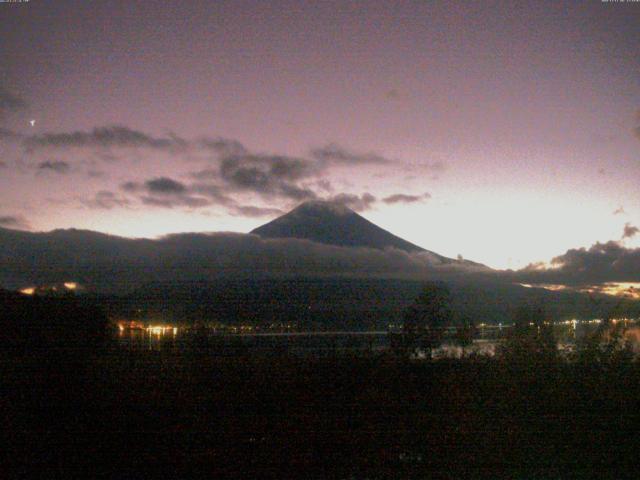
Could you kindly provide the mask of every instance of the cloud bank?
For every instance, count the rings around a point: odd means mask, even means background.
[[[562,255],[553,258],[549,267],[536,264],[531,265],[520,271],[510,274],[513,278],[523,282],[537,284],[557,284],[582,287],[610,282],[640,282],[640,248],[626,248],[620,242],[610,241],[605,243],[597,243],[589,248],[571,249]]]
[[[181,149],[186,147],[187,142],[177,137],[173,136],[162,138],[152,136],[139,131],[133,130],[125,126],[115,125],[116,126],[97,127],[90,131],[78,131],[63,133],[46,133],[27,137],[24,141],[25,146],[32,149],[40,149],[48,147],[59,148],[80,148],[95,147],[108,148],[112,147],[121,148]]]
[[[70,230],[59,230],[47,233],[30,233],[3,229],[0,233],[0,263],[4,264],[0,276],[0,285],[12,288],[68,281],[76,281],[99,291],[125,292],[151,282],[213,281],[222,277],[256,278],[262,276],[341,276],[425,279],[435,277],[456,277],[484,269],[473,265],[444,263],[436,256],[427,252],[408,252],[391,248],[385,250],[329,246],[305,240],[291,239],[263,239],[255,235],[228,233],[171,235],[158,240],[142,239],[128,239],[86,231]]]
[[[225,208],[231,215],[268,216],[292,207],[304,201],[320,199],[340,202],[359,212],[373,208],[380,202],[388,204],[417,202],[427,199],[430,195],[391,194],[380,200],[368,192],[336,192],[325,176],[333,169],[341,168],[372,169],[387,168],[399,162],[374,152],[357,152],[334,143],[311,149],[308,156],[297,157],[252,151],[237,140],[220,137],[201,137],[186,139],[171,133],[159,136],[132,129],[123,125],[99,126],[87,131],[51,132],[23,136],[9,131],[0,132],[5,138],[20,142],[27,153],[32,155],[53,153],[58,157],[68,151],[69,158],[64,160],[41,160],[33,166],[40,171],[47,170],[62,174],[77,170],[77,155],[83,155],[112,164],[123,158],[145,158],[145,153],[163,155],[178,161],[188,180],[171,176],[140,178],[132,178],[121,183],[120,189],[125,198],[124,202],[109,202],[101,192],[114,190],[104,186],[95,195],[100,195],[103,199],[85,198],[80,201],[89,208],[101,208],[108,203],[113,208],[125,205],[134,208],[136,204],[164,208],[180,208],[195,209],[215,206]],[[204,167],[199,170],[187,169],[197,160]],[[89,165],[90,172],[96,171],[95,165],[87,160],[81,160]]]
[[[30,227],[29,223],[20,215],[0,215],[0,227],[15,229],[29,229]]]
[[[69,172],[71,168],[70,164],[65,161],[61,161],[53,160],[51,161],[44,161],[38,164],[37,169],[41,171],[52,171],[61,174],[65,174]]]
[[[425,193],[421,195],[396,194],[383,198],[383,202],[388,204],[405,203],[403,204],[411,203],[415,203],[427,200],[431,198],[431,196],[429,193]]]

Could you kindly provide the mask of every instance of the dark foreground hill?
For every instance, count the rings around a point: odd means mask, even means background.
[[[174,283],[201,281],[215,282],[223,278],[295,277],[318,277],[339,276],[365,278],[412,278],[423,279],[487,271],[486,267],[467,262],[449,261],[438,255],[424,251],[409,252],[396,248],[357,248],[324,244],[305,239],[293,238],[271,239],[252,234],[222,233],[191,233],[177,234],[158,239],[132,239],[73,229],[39,233],[24,232],[0,228],[0,286],[13,289],[67,282],[77,282],[90,291],[100,292],[127,293],[151,282]]]
[[[41,375],[43,364],[28,362],[2,362],[0,370],[5,388],[0,403],[5,444],[0,454],[3,478],[123,478],[322,479],[345,478],[363,479],[560,478],[633,478],[637,468],[637,443],[633,441],[640,424],[636,401],[640,393],[640,365],[629,361],[578,365],[533,358],[523,365],[485,358],[414,363],[388,357],[341,357],[302,361],[286,357],[230,357],[181,349],[157,351],[123,349],[93,355],[82,375],[75,374],[73,388],[57,389],[59,379]]]
[[[67,358],[81,354],[101,344],[108,336],[108,319],[95,302],[86,297],[79,297],[72,294],[56,297],[31,296],[0,289],[0,344],[11,352],[23,355],[34,355],[38,353],[51,354],[55,353]]]
[[[297,278],[288,279],[258,278],[254,279],[228,279],[208,283],[150,284],[116,300],[104,301],[105,308],[116,314],[184,323],[204,321],[235,325],[239,324],[268,325],[272,323],[292,323],[300,330],[386,330],[390,324],[399,325],[402,321],[404,312],[424,287],[424,282],[392,279]],[[518,307],[527,303],[543,307],[551,319],[583,318],[602,318],[611,313],[618,302],[616,298],[604,297],[596,303],[584,294],[546,291],[501,283],[448,282],[451,289],[454,323],[461,324],[471,321],[477,323],[511,323]],[[640,304],[630,304],[627,316],[640,315]]]
[[[87,294],[109,298],[105,306],[113,315],[127,315],[133,312],[150,312],[162,320],[180,322],[205,321],[231,323],[266,323],[283,318],[305,328],[322,329],[382,329],[401,320],[404,309],[413,301],[426,281],[443,281],[451,286],[457,321],[484,323],[510,322],[514,310],[522,303],[541,303],[554,319],[597,318],[607,314],[619,300],[609,297],[593,301],[585,294],[554,292],[512,284],[508,276],[471,262],[454,260],[424,250],[382,230],[351,211],[324,204],[306,204],[256,231],[262,235],[299,235],[305,238],[267,238],[254,234],[219,233],[211,234],[177,234],[158,239],[131,239],[80,230],[59,230],[43,233],[24,232],[0,228],[0,286],[13,289],[74,282]],[[322,242],[347,244],[341,246]]]

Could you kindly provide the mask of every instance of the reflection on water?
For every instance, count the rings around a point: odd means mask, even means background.
[[[338,354],[360,354],[384,352],[390,348],[389,331],[321,332],[258,332],[254,330],[237,328],[233,331],[221,331],[216,328],[192,327],[179,327],[171,325],[144,325],[132,322],[118,324],[117,342],[119,346],[130,349],[148,349],[152,350],[194,348],[207,351],[212,354],[230,354],[245,353],[327,356]],[[498,345],[502,342],[512,329],[511,325],[481,326],[477,328],[476,336],[471,345],[463,348],[455,342],[452,329],[447,335],[441,347],[434,351],[434,357],[460,357],[464,355],[474,354],[494,356]],[[582,322],[576,320],[554,324],[553,331],[560,351],[565,353],[575,350],[576,344],[598,328],[600,323],[596,321]],[[623,338],[631,342],[637,352],[640,352],[640,327],[625,321],[625,329]]]
[[[142,347],[150,349],[157,349],[167,345],[172,345],[175,341],[178,335],[178,327],[162,325],[155,325],[143,326],[134,322],[129,322],[128,324],[118,323],[118,330],[117,339],[119,345],[125,347]]]

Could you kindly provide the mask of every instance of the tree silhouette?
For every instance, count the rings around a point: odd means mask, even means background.
[[[403,332],[409,353],[413,353],[417,348],[421,348],[429,352],[429,356],[432,356],[433,349],[438,347],[441,343],[445,327],[451,323],[453,316],[451,306],[451,296],[450,291],[446,284],[440,283],[430,283],[425,285],[422,291],[414,301],[415,302],[404,311]]]
[[[473,340],[476,335],[476,329],[475,325],[472,320],[465,319],[462,323],[457,326],[455,334],[455,340],[458,346],[462,347],[463,349],[469,347],[473,344]]]
[[[577,354],[578,361],[584,364],[607,366],[615,365],[620,362],[624,363],[632,360],[634,356],[632,342],[625,338],[625,333],[628,328],[627,322],[616,322],[617,318],[626,316],[629,312],[633,312],[633,305],[635,301],[636,290],[632,287],[628,287],[619,297],[617,302],[606,310],[602,311],[602,318],[596,330],[588,334],[578,343]],[[590,293],[591,303],[601,309],[605,305],[603,297],[597,297]]]
[[[518,307],[514,313],[514,325],[501,348],[501,356],[516,364],[528,365],[532,362],[547,362],[556,360],[558,355],[557,342],[553,333],[553,325],[548,319],[545,310],[542,306],[535,306],[523,304]]]

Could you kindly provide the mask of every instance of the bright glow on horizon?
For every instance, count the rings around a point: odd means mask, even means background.
[[[603,284],[586,287],[575,288],[570,286],[558,284],[532,284],[520,283],[520,285],[526,288],[541,288],[547,290],[554,291],[573,290],[588,293],[599,293],[613,296],[630,298],[635,299],[640,299],[640,283],[628,282],[607,282]]]
[[[603,285],[601,292],[609,295],[618,296],[624,296],[630,298],[636,299],[640,299],[640,283],[627,282],[619,283],[609,282]]]
[[[422,204],[392,205],[379,204],[372,210],[360,214],[382,228],[423,248],[454,259],[460,254],[466,259],[481,263],[496,269],[519,269],[538,262],[546,268],[555,268],[550,260],[572,248],[589,248],[593,243],[619,240],[626,221],[636,225],[635,219],[613,215],[610,205],[574,195],[574,201],[570,201],[569,194],[552,196],[528,192],[505,191],[503,195],[478,191],[474,194],[458,195],[447,201],[446,193],[434,194],[434,198]],[[47,216],[33,226],[46,231],[58,228],[80,228],[131,238],[157,238],[168,234],[191,232],[237,232],[246,233],[278,216],[251,218],[211,212],[151,209],[140,210],[114,209],[70,221],[62,212]],[[626,239],[625,246],[630,247],[637,245],[640,238]]]
[[[559,284],[527,284],[521,283],[520,285],[526,288],[541,288],[546,290],[555,291],[560,291],[570,289],[568,286]]]
[[[397,235],[422,247],[448,257],[456,258],[459,253],[466,259],[476,261],[497,269],[521,269],[530,264],[541,262],[547,269],[556,267],[550,260],[573,248],[589,247],[598,241],[619,240],[624,226],[625,219],[613,215],[608,205],[587,199],[575,198],[571,201],[567,195],[547,196],[533,192],[521,192],[507,191],[502,195],[484,192],[457,196],[450,203],[437,197],[423,205],[406,205],[395,207],[386,207],[362,214],[368,219]]]

